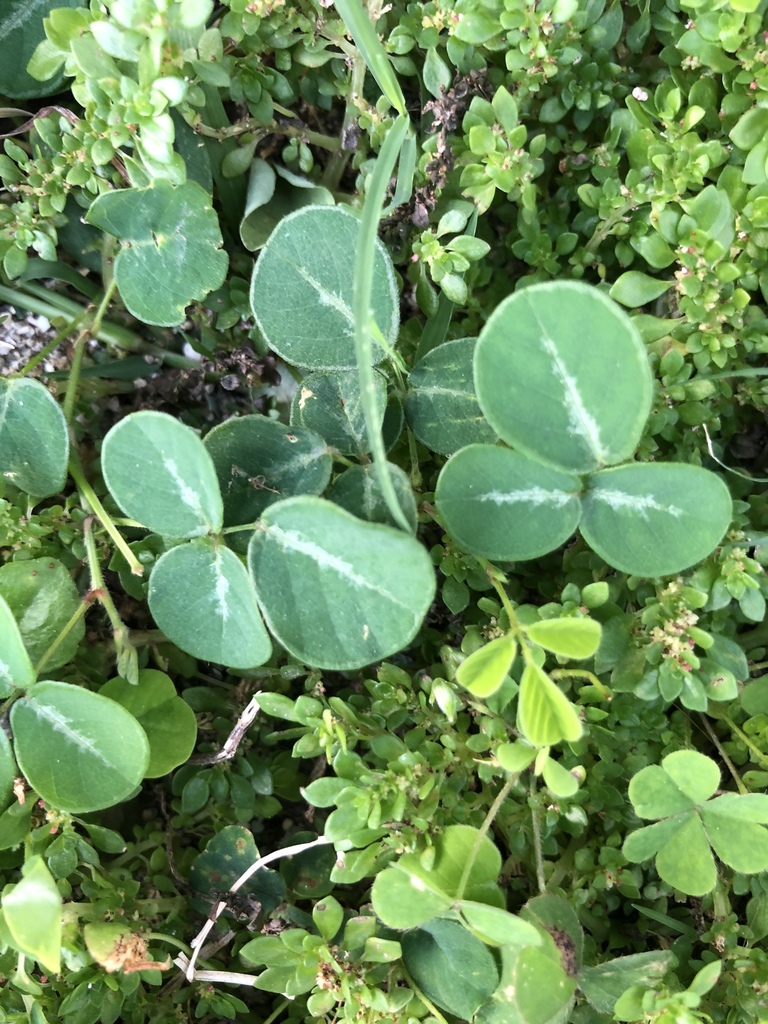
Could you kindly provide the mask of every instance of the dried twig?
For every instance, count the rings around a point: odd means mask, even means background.
[[[258,699],[262,692],[258,692],[251,700],[243,711],[222,748],[217,752],[210,754],[199,754],[191,756],[187,763],[196,765],[209,764],[216,764],[234,757],[239,745],[247,730],[254,720],[259,710]]]

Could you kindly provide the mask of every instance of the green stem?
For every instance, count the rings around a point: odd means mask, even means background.
[[[410,534],[410,527],[397,498],[389,471],[382,437],[377,420],[370,305],[373,282],[378,224],[386,189],[406,134],[410,127],[407,116],[403,115],[397,119],[387,134],[376,162],[363,207],[356,256],[357,267],[354,279],[353,307],[355,348],[363,412],[371,447],[374,473],[390,513],[401,528]]]
[[[414,992],[427,1009],[435,1018],[441,1024],[448,1024],[447,1020],[423,992],[416,983],[402,963],[401,962],[400,969],[405,979]]]
[[[763,768],[768,768],[768,758],[744,732],[740,727],[736,725],[728,715],[724,715],[722,720],[727,724],[733,735],[743,742]]]
[[[471,851],[464,866],[456,893],[456,900],[462,900],[473,867],[480,850],[481,845],[502,805],[518,778],[519,773],[515,773],[509,777],[490,807],[482,824],[478,831]]]
[[[538,803],[536,795],[536,776],[532,771],[531,775],[530,790],[532,825],[532,829],[536,866],[536,871],[538,888],[541,895],[546,894],[546,881],[544,873],[544,869],[541,838],[541,832],[539,816]]]
[[[186,943],[166,933],[150,931],[152,932],[142,932],[144,939],[168,943],[183,951],[189,956],[192,952],[191,947]]]
[[[80,381],[80,375],[85,348],[86,340],[89,336],[95,336],[99,330],[105,313],[116,289],[116,283],[114,279],[107,288],[97,311],[89,328],[84,328],[80,333],[75,343],[75,349],[72,361],[66,395],[63,408],[64,415],[67,423],[71,424],[75,403]]]
[[[704,714],[700,713],[699,718],[704,728],[717,750],[732,776],[741,795],[749,793],[748,789],[742,780],[733,763],[727,754],[714,731],[710,723]]]
[[[92,519],[86,519],[84,526],[84,537],[91,581],[91,589],[97,600],[104,606],[114,633],[116,637],[127,634],[127,630],[120,617],[105,584],[91,527]]]
[[[290,1000],[286,999],[281,1002],[269,1016],[265,1018],[262,1024],[272,1024],[283,1012],[290,1004]]]
[[[69,462],[69,471],[78,488],[82,501],[98,518],[127,562],[133,575],[143,576],[144,569],[118,530],[85,477],[77,450],[73,445]]]

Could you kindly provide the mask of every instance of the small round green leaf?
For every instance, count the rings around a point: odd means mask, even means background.
[[[5,599],[0,595],[0,697],[8,697],[16,687],[30,687],[35,681],[34,670],[15,619]]]
[[[332,449],[344,456],[364,457],[370,450],[370,446],[361,397],[357,369],[345,371],[314,373],[304,378],[297,390],[291,407],[291,425],[298,424],[319,434]],[[379,427],[383,421],[387,402],[385,378],[378,371],[374,375],[374,399]]]
[[[61,490],[65,482],[69,452],[69,436],[66,422],[61,409],[48,390],[39,381],[24,379],[0,380],[0,473],[17,488],[36,498],[48,497]]]
[[[119,239],[122,244],[114,264],[114,274],[121,297],[130,312],[145,323],[162,326],[176,326],[184,320],[186,307],[222,285],[227,270],[228,258],[222,247],[221,230],[208,193],[197,183],[188,181],[181,185],[172,185],[166,178],[156,178],[148,188],[128,188],[104,192],[93,201],[85,218],[87,222]]]
[[[254,269],[251,286],[251,304],[255,319],[272,349],[290,364],[313,369],[341,370],[356,368],[354,337],[353,289],[357,243],[361,223],[355,215],[338,207],[310,206],[282,218],[260,253]],[[371,301],[372,314],[387,343],[394,346],[399,324],[399,307],[392,263],[382,243],[377,240]],[[375,362],[383,359],[384,351],[374,342]]]
[[[260,616],[252,583],[243,564],[234,552],[221,545],[215,547],[207,541],[199,540],[170,549],[155,563],[150,577],[148,597],[150,610],[158,626],[172,642],[187,653],[204,660],[234,668],[247,669],[263,664],[271,655],[271,644]]]
[[[434,1003],[463,1020],[469,1020],[497,987],[499,976],[498,967],[489,949],[458,922],[438,918],[402,936],[403,961],[419,988]]]
[[[376,473],[372,465],[352,466],[338,476],[327,494],[328,499],[357,517],[366,521],[397,526],[391,514],[381,491]],[[417,527],[417,510],[416,501],[410,480],[403,470],[393,463],[386,463],[398,502],[413,533]]]
[[[133,715],[145,731],[149,745],[150,758],[144,777],[155,778],[166,775],[189,758],[194,749],[197,736],[197,725],[194,711],[177,693],[173,682],[165,673],[151,669],[142,669],[138,675],[138,685],[132,685],[122,678],[117,677],[108,681],[99,691],[103,695],[117,702]]]
[[[406,397],[405,410],[408,423],[417,439],[433,451],[449,456],[466,445],[477,443],[494,444],[498,437],[485,419],[478,403],[473,380],[473,361],[476,339],[468,338],[444,343],[431,351],[413,367],[409,379],[410,389]]]
[[[578,660],[592,657],[599,645],[602,631],[599,623],[589,618],[567,617],[540,621],[525,627],[526,634],[530,640],[542,647],[560,656]]]
[[[436,504],[448,531],[467,551],[485,558],[508,561],[532,559],[553,550],[566,541],[576,528],[580,512],[579,492],[582,487],[578,478],[505,448],[487,445],[470,445],[452,456],[441,471],[436,490]]]
[[[16,701],[11,708],[10,721],[16,758],[31,787],[47,802],[57,809],[71,813],[84,813],[105,808],[121,802],[140,784],[149,762],[149,746],[145,733],[134,717],[117,703],[103,696],[65,683],[43,682],[30,688],[25,696]]]
[[[643,577],[655,577],[676,573],[702,560],[717,546],[731,522],[733,505],[727,487],[715,474],[699,467],[685,464],[634,463],[598,472],[590,478],[583,500],[583,511],[580,530],[587,543],[610,565],[627,573]]]
[[[562,741],[573,742],[581,737],[583,730],[577,712],[565,695],[543,670],[533,664],[527,664],[522,676],[518,708],[518,721],[521,732],[530,743],[537,746],[550,746]]]
[[[41,855],[35,855],[26,861],[22,869],[22,879],[2,896],[2,908],[4,921],[15,943],[22,952],[38,961],[48,971],[58,975],[61,967],[62,917],[62,898],[55,881]]]
[[[638,445],[651,405],[651,374],[641,337],[627,315],[602,292],[578,281],[559,281],[534,285],[511,295],[496,308],[481,332],[474,358],[475,384],[480,406],[492,428],[503,440],[530,455],[567,470],[582,473],[627,459]]]
[[[475,696],[481,698],[489,697],[500,688],[511,667],[515,657],[517,646],[513,636],[508,634],[497,638],[470,654],[458,668],[456,674],[457,681]]]
[[[319,435],[301,426],[289,426],[261,415],[250,415],[228,420],[214,428],[205,438],[204,443],[216,470],[224,506],[224,525],[228,527],[254,523],[268,506],[283,498],[299,494],[320,494],[329,483],[332,461],[327,446]]]
[[[221,530],[223,517],[222,501],[214,466],[208,451],[194,431],[168,414],[152,411],[142,411],[126,416],[107,433],[102,450],[102,470],[107,487],[123,512],[156,533],[175,538],[190,538]]]
[[[18,626],[18,630],[30,659],[35,664],[39,662],[81,606],[82,600],[68,571],[62,563],[52,557],[8,562],[0,568],[0,595],[6,602]],[[72,660],[85,633],[84,619],[80,618],[64,639],[48,658],[43,667],[47,671],[62,666]]]
[[[249,545],[248,561],[260,605],[271,632],[296,658],[316,667],[347,671],[382,659],[402,649],[414,638],[435,594],[434,568],[425,549],[413,538],[384,525],[364,523],[324,499],[303,496],[284,500],[267,509]]]

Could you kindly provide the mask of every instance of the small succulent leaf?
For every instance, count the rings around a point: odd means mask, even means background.
[[[270,347],[289,364],[316,370],[356,369],[353,305],[353,283],[360,222],[354,214],[337,207],[307,206],[281,219],[261,251],[253,272],[250,295],[253,314]],[[377,240],[371,301],[372,314],[387,343],[394,346],[399,325],[399,306],[392,262],[382,243]],[[377,363],[384,357],[384,350],[374,341],[374,358]]]
[[[253,668],[267,661],[271,653],[271,644],[260,615],[252,582],[245,567],[235,553],[222,545],[214,546],[205,539],[170,548],[154,565],[150,578],[148,595],[149,607],[157,625],[169,639],[185,652],[203,660],[240,669]]]
[[[661,982],[666,974],[677,965],[677,957],[667,949],[624,956],[593,966],[582,967],[579,978],[579,986],[583,994],[596,1011],[606,1014],[612,1014],[617,1000],[631,985],[640,984],[655,989]]]
[[[712,759],[694,750],[679,750],[666,755],[661,762],[661,767],[672,780],[676,787],[696,805],[709,799],[720,785],[720,770]]]
[[[50,393],[39,381],[26,379],[0,380],[0,474],[15,487],[35,498],[47,497],[60,491],[65,484],[69,452],[69,433],[62,410]]]
[[[689,810],[695,805],[696,801],[681,791],[660,765],[649,765],[634,776],[630,782],[628,792],[636,814],[641,818],[652,819],[660,819]]]
[[[116,702],[98,694],[65,683],[45,681],[32,686],[11,708],[10,720],[17,763],[33,789],[48,803],[60,810],[76,814],[99,810],[121,802],[133,792],[143,778],[149,761],[149,746],[145,733],[134,717]]]
[[[119,677],[111,679],[100,688],[99,693],[117,702],[132,714],[144,730],[149,744],[150,758],[145,774],[146,778],[157,778],[165,775],[188,760],[194,749],[197,737],[197,722],[193,710],[177,693],[173,681],[165,673],[152,669],[141,669],[138,674],[138,685],[133,685]]]
[[[22,879],[2,896],[2,910],[5,923],[15,944],[21,952],[37,960],[46,971],[59,974],[61,967],[62,913],[62,898],[55,881],[42,856],[34,855],[22,866]]]
[[[470,445],[452,456],[441,471],[436,490],[436,505],[448,531],[468,552],[490,559],[508,561],[533,559],[557,548],[571,536],[577,526],[581,509],[579,497],[581,483],[577,477],[542,464],[518,452],[490,445]]]
[[[32,664],[37,664],[43,657],[81,607],[82,599],[67,568],[55,558],[39,558],[8,562],[0,568],[0,597],[5,600],[18,625],[18,630]],[[84,618],[80,618],[46,660],[44,667],[47,672],[66,664],[75,656],[79,644],[85,634]]]
[[[123,512],[157,534],[175,538],[190,538],[221,530],[223,520],[222,501],[214,466],[208,451],[193,430],[168,414],[152,411],[142,411],[130,414],[116,424],[106,435],[102,450],[102,470],[107,487]]]
[[[502,439],[520,451],[566,470],[583,473],[627,459],[636,448],[651,407],[651,375],[643,341],[629,317],[603,293],[580,282],[560,281],[527,286],[504,300],[493,312],[482,330],[475,353],[475,385],[480,406],[491,426]],[[584,325],[589,325],[587,345]]]
[[[308,664],[325,669],[350,670],[378,661],[405,647],[415,635],[433,599],[436,585],[431,558],[415,539],[385,525],[364,523],[324,499],[301,496],[280,501],[266,510],[249,544],[248,563],[260,606],[271,632],[293,655]]]
[[[727,865],[740,873],[749,874],[765,871],[768,867],[768,831],[761,825],[748,820],[736,819],[722,815],[710,813],[708,804],[701,811],[704,827],[708,840],[717,856]]]
[[[490,696],[500,688],[511,667],[515,657],[517,645],[513,636],[509,634],[497,638],[470,654],[458,668],[456,674],[457,681],[475,696],[482,699]]]
[[[209,432],[203,442],[215,468],[223,500],[225,527],[253,524],[268,506],[284,498],[299,494],[321,494],[330,480],[332,461],[327,446],[319,435],[301,426],[291,427],[262,415],[248,415],[226,420]]]
[[[659,851],[656,857],[656,868],[660,877],[670,885],[691,896],[703,896],[715,887],[717,877],[715,864],[708,839],[699,816],[693,813],[683,816],[681,825]]]
[[[364,521],[393,526],[397,526],[383,496],[376,472],[372,464],[364,466],[352,466],[337,476],[327,494],[329,500]],[[387,467],[398,502],[413,533],[417,532],[417,507],[412,485],[406,473],[396,464],[388,462]]]
[[[402,936],[401,943],[404,964],[418,986],[432,1002],[463,1020],[469,1020],[497,987],[499,980],[498,967],[489,949],[459,922],[438,918]]]
[[[590,618],[565,617],[538,621],[525,627],[527,637],[540,646],[560,656],[578,660],[592,657],[599,646],[602,630],[598,622]]]
[[[483,415],[476,397],[473,378],[473,361],[476,339],[468,338],[447,342],[430,351],[411,370],[409,381],[410,388],[405,401],[406,420],[418,440],[432,451],[445,455],[452,455],[463,447],[472,444],[494,444],[498,438]]]
[[[550,746],[564,741],[573,742],[582,736],[583,729],[576,710],[566,696],[541,668],[533,664],[527,664],[522,676],[518,709],[518,722],[520,730],[529,742],[537,746]]]
[[[702,997],[712,989],[719,979],[723,965],[720,960],[716,960],[707,964],[699,970],[692,981],[689,985],[687,991],[692,993],[697,996]]]
[[[504,909],[468,900],[460,900],[453,905],[468,926],[486,942],[502,945],[520,945],[533,946],[540,945],[542,940],[536,928],[528,922]]]
[[[16,621],[5,599],[0,595],[0,697],[8,697],[16,687],[24,688],[32,685],[35,681],[35,673]]]
[[[203,187],[190,180],[177,186],[158,176],[148,188],[128,188],[104,192],[93,201],[85,217],[87,222],[119,239],[121,246],[114,264],[114,274],[121,297],[130,312],[145,323],[162,326],[174,326],[184,322],[186,307],[222,285],[227,271],[228,257],[222,246],[222,237],[217,216],[211,204],[211,198]]]
[[[579,528],[585,540],[608,564],[627,573],[648,578],[676,573],[702,560],[717,546],[731,522],[733,505],[727,487],[715,474],[696,466],[684,464],[637,463],[599,471],[590,478],[583,499],[583,511]]]
[[[291,409],[291,424],[303,426],[321,436],[327,445],[343,456],[362,458],[371,450],[365,419],[357,369],[332,372],[321,372],[309,374],[301,381],[294,397]],[[387,402],[386,379],[377,371],[374,375],[374,387],[373,398],[379,429],[383,421]]]
[[[639,271],[626,271],[619,276],[611,288],[609,294],[612,299],[624,306],[634,308],[645,305],[667,292],[675,282],[671,280],[663,281]]]
[[[371,892],[371,900],[375,913],[386,926],[402,930],[415,928],[451,908],[451,899],[440,887],[423,874],[398,863],[395,867],[385,869],[377,874]]]
[[[690,814],[684,814],[668,818],[630,833],[625,840],[621,850],[629,862],[639,863],[655,856],[687,820]]]

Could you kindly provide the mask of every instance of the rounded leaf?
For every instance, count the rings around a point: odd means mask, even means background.
[[[381,491],[375,469],[369,464],[364,466],[351,466],[336,478],[327,495],[329,500],[363,520],[397,526],[391,514]],[[417,506],[411,482],[405,472],[393,463],[386,463],[398,502],[413,533],[417,527]]]
[[[446,455],[451,455],[463,447],[475,443],[493,444],[498,439],[483,415],[476,397],[473,376],[473,361],[476,339],[468,338],[444,343],[431,351],[414,366],[409,377],[410,389],[406,397],[405,410],[408,423],[417,439],[431,450]]]
[[[61,965],[62,917],[62,898],[55,881],[41,855],[34,855],[28,859],[22,868],[22,879],[2,896],[2,909],[4,921],[15,943],[22,952],[38,961],[46,970],[55,974],[59,973]]]
[[[0,380],[0,473],[18,489],[36,498],[42,498],[55,494],[61,490],[66,479],[69,450],[69,435],[63,412],[48,390],[38,381],[26,379]]]
[[[703,896],[714,888],[717,876],[715,862],[699,815],[689,814],[656,856],[656,868],[660,877],[670,885],[691,896]]]
[[[319,434],[332,449],[344,456],[364,457],[371,450],[365,420],[357,370],[342,371],[313,373],[304,378],[297,389],[291,408],[291,425],[298,424]],[[379,427],[383,421],[387,402],[386,379],[377,371],[374,375],[374,399]]]
[[[434,567],[425,549],[413,538],[384,525],[364,523],[324,499],[303,496],[284,500],[266,510],[249,544],[248,561],[260,606],[271,632],[288,651],[308,665],[335,670],[350,670],[378,661],[402,649],[413,639],[435,595]]]
[[[535,643],[549,651],[563,657],[574,659],[585,659],[591,657],[596,651],[599,645],[602,631],[599,623],[589,618],[566,617],[539,621],[525,627],[526,636]]]
[[[583,729],[577,712],[566,696],[544,671],[533,664],[527,664],[522,676],[518,708],[518,721],[520,730],[529,742],[537,746],[550,746],[563,741],[573,742],[582,736]]]
[[[150,668],[138,671],[138,685],[132,685],[120,677],[109,680],[98,692],[117,702],[133,715],[145,731],[149,745],[150,755],[145,777],[154,778],[164,776],[187,760],[193,752],[197,736],[197,722],[192,708],[178,695],[171,679],[164,673]]]
[[[475,384],[480,406],[491,426],[503,440],[530,455],[567,470],[583,473],[627,459],[638,445],[651,405],[651,374],[641,336],[627,315],[601,291],[580,282],[560,281],[530,286],[509,296],[492,313],[480,335],[474,358]]]
[[[681,464],[632,464],[600,471],[590,477],[584,498],[580,531],[587,542],[609,565],[632,575],[652,577],[674,574],[697,563],[710,554],[721,540],[732,519],[732,501],[727,487],[715,474],[696,466]]]
[[[49,76],[44,82],[34,78],[26,69],[38,45],[46,40],[43,22],[53,9],[82,7],[81,0],[4,0],[2,7],[2,29],[0,33],[0,93],[5,97],[16,99],[33,99],[54,95],[62,88],[63,75],[57,66],[63,65],[63,54],[59,60],[54,60],[48,71]]]
[[[30,687],[35,681],[35,673],[14,616],[4,598],[0,595],[0,697],[9,696],[15,687]]]
[[[518,945],[535,946],[541,944],[541,937],[537,929],[530,923],[504,909],[472,901],[462,900],[456,906],[467,925],[482,936],[483,940],[501,945]]]
[[[108,488],[122,511],[156,533],[175,538],[191,538],[218,531],[222,528],[223,508],[215,468],[208,452],[195,432],[168,414],[152,411],[142,411],[126,416],[108,432],[102,447],[102,472]]]
[[[214,428],[205,438],[204,444],[214,464],[223,499],[225,527],[254,523],[268,506],[283,498],[299,494],[320,494],[329,483],[332,461],[327,446],[319,435],[301,426],[289,426],[262,415],[250,415],[228,420]]]
[[[227,271],[228,257],[222,246],[222,237],[217,216],[206,190],[192,180],[175,186],[165,178],[156,178],[148,188],[128,188],[104,192],[93,201],[85,217],[87,222],[119,239],[122,244],[114,264],[114,274],[121,297],[130,312],[145,323],[162,326],[176,326],[184,321],[186,308],[222,285]]]
[[[577,477],[505,448],[487,445],[470,445],[452,456],[441,471],[436,490],[436,505],[448,531],[468,552],[490,559],[508,561],[532,559],[555,549],[567,540],[576,528],[580,513],[579,491],[582,485]]]
[[[281,219],[263,249],[255,265],[251,285],[251,305],[255,319],[271,348],[290,364],[313,369],[341,370],[356,368],[354,336],[353,291],[357,245],[360,223],[355,215],[338,207],[307,206]],[[386,249],[377,238],[371,301],[372,315],[388,344],[395,345],[399,324],[399,305],[392,264]],[[383,359],[384,351],[374,342],[375,362]]]
[[[240,669],[253,668],[267,661],[271,653],[271,644],[259,612],[252,582],[243,564],[234,552],[221,545],[215,547],[206,541],[195,541],[169,549],[154,565],[150,578],[148,596],[150,610],[157,625],[170,640],[185,652],[203,660]]]
[[[384,924],[391,928],[403,930],[416,927],[451,908],[451,899],[439,888],[422,875],[397,866],[379,871],[374,882],[371,894],[372,905],[376,914]]]
[[[26,695],[15,702],[11,709],[10,718],[16,761],[31,786],[47,803],[60,810],[78,814],[102,809],[117,804],[130,795],[143,779],[149,760],[149,746],[145,733],[134,717],[117,703],[101,695],[62,682],[42,682],[30,688]]]
[[[459,666],[456,673],[456,680],[478,698],[483,698],[490,696],[500,688],[511,667],[515,657],[517,647],[514,637],[509,634],[497,638],[470,654]]]

